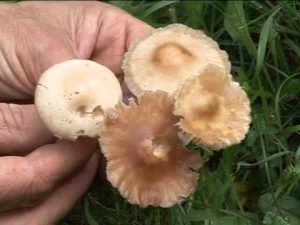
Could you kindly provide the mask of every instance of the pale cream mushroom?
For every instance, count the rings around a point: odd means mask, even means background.
[[[131,204],[138,204],[145,207],[149,205],[165,207],[169,207],[184,200],[194,192],[197,182],[199,174],[192,170],[196,170],[201,166],[202,162],[199,153],[188,150],[183,146],[181,140],[176,136],[179,131],[178,127],[174,126],[180,119],[173,114],[174,106],[174,99],[167,95],[167,93],[159,92],[154,93],[146,92],[140,99],[139,104],[134,103],[131,99],[129,106],[122,104],[116,105],[116,110],[108,113],[100,133],[100,142],[102,151],[107,160],[107,175],[108,179],[114,187],[118,188],[122,196],[128,199]]]
[[[244,138],[249,129],[249,125],[251,121],[250,112],[250,104],[247,96],[238,83],[233,81],[226,71],[216,66],[211,65],[197,77],[187,80],[179,90],[175,96],[176,100],[174,114],[182,117],[179,123],[180,127],[184,133],[184,137],[194,138],[199,143],[210,147],[216,150],[227,147],[234,144],[240,143]]]
[[[80,136],[97,137],[99,129],[104,119],[104,111],[114,107],[118,102],[122,100],[122,91],[119,82],[113,73],[107,68],[95,62],[87,60],[73,59],[56,64],[44,72],[41,76],[38,82],[35,94],[35,104],[38,112],[41,118],[48,128],[56,137],[71,140],[75,140]]]
[[[196,76],[200,72],[205,69],[207,65],[212,64],[217,65],[225,70],[230,74],[231,65],[229,61],[226,52],[221,50],[216,42],[201,31],[193,29],[181,24],[173,24],[163,28],[155,29],[144,38],[131,45],[129,50],[125,56],[122,67],[125,74],[125,80],[130,90],[139,97],[147,90],[152,91],[161,90],[173,95],[178,88],[187,79],[194,75]]]

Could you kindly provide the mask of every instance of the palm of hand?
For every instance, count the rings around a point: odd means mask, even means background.
[[[0,157],[0,211],[5,211],[0,214],[0,224],[52,224],[64,215],[88,187],[92,180],[97,167],[97,157],[94,150],[96,145],[90,140],[83,140],[73,143],[58,141],[49,133],[40,120],[32,104],[26,105],[6,104],[11,102],[27,100],[30,104],[32,102],[35,86],[40,75],[45,69],[58,62],[73,58],[91,59],[108,67],[122,79],[121,63],[125,52],[132,41],[146,32],[150,28],[141,22],[122,11],[106,4],[94,2],[77,2],[48,3],[24,3],[0,8],[0,16],[5,18],[0,24],[6,35],[0,35],[0,101],[7,103],[0,103]]]

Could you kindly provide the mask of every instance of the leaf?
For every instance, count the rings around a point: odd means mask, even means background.
[[[203,22],[203,18],[202,20],[203,14],[202,15],[203,9],[203,7],[205,3],[206,2],[200,1],[183,1],[182,3],[185,9],[186,13],[187,19],[185,23],[189,26],[193,27],[194,28],[198,28],[200,24],[204,23]]]
[[[205,210],[191,210],[187,215],[187,217],[190,221],[195,222],[207,220],[213,220],[217,218],[218,216],[219,215],[215,212],[209,209]]]
[[[131,0],[127,1],[109,1],[109,3],[119,7],[125,10],[130,11],[131,8],[132,10],[132,5],[133,1],[129,1]]]
[[[287,211],[292,214],[296,216],[300,217],[300,202],[296,199],[290,196],[283,196],[278,200],[277,204],[279,204],[280,208],[281,208],[286,211]]]
[[[286,196],[276,199],[273,198],[271,193],[266,193],[259,198],[258,205],[261,210],[266,213],[271,212],[287,218],[287,222],[288,221],[290,225],[299,225],[300,223],[300,219],[299,212],[300,202],[296,199],[292,197],[288,196]]]
[[[257,57],[256,61],[257,61],[256,69],[255,72],[255,76],[257,76],[261,71],[264,64],[265,55],[266,51],[266,47],[269,36],[272,29],[273,24],[274,20],[274,16],[278,13],[281,8],[277,8],[268,18],[262,28],[258,44]]]
[[[226,31],[230,34],[233,39],[240,41],[245,45],[248,51],[252,56],[256,56],[257,51],[255,46],[250,36],[246,21],[244,10],[244,2],[242,1],[228,1],[227,4],[224,20],[224,24]]]
[[[276,214],[272,212],[267,212],[264,217],[263,222],[264,225],[290,225],[286,220],[286,218],[280,217],[282,216]]]
[[[285,155],[293,153],[290,151],[282,151],[284,152],[279,152],[267,157],[262,160],[259,161],[255,163],[249,163],[241,161],[237,163],[237,171],[239,171],[241,167],[249,167],[259,165],[264,163],[281,157]]]
[[[176,1],[160,1],[154,4],[148,9],[143,13],[143,17],[144,19],[156,11],[157,11],[162,8],[167,7],[165,6],[171,5],[178,2],[178,0],[174,0]]]
[[[219,212],[214,211],[210,209],[205,209],[207,210],[195,210],[191,211],[188,215],[188,219],[192,222],[208,221],[212,221],[213,223],[211,224],[222,225],[248,225],[250,220],[249,219],[249,218],[244,215],[241,215],[241,213],[237,212],[226,211],[226,214]],[[227,212],[228,213],[230,214],[228,216]]]
[[[246,139],[246,143],[248,147],[253,146],[258,137],[258,135],[257,131],[253,130],[250,130],[248,134]]]
[[[90,202],[88,196],[89,195],[87,195],[84,200],[84,212],[85,218],[89,225],[99,225],[95,220],[91,214],[90,211]]]
[[[300,168],[300,146],[299,146],[296,152],[295,160],[296,166],[297,164]]]
[[[300,48],[295,42],[290,39],[286,39],[284,42],[290,49],[290,50],[294,51],[294,52],[298,57],[300,60]]]
[[[284,80],[281,84],[277,91],[275,98],[275,113],[278,123],[278,124],[281,128],[281,123],[280,106],[280,100],[281,92],[284,86],[291,80],[295,78],[295,77],[300,75],[300,73],[297,73],[293,75]]]
[[[300,125],[292,125],[294,126],[290,126],[284,129],[283,132],[285,136],[289,136],[291,134],[295,133],[300,132]]]

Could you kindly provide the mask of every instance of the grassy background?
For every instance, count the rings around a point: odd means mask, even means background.
[[[66,225],[160,225],[253,225],[300,225],[300,85],[300,4],[296,1],[154,1],[109,1],[110,3],[121,7],[155,27],[164,26],[171,23],[183,23],[194,28],[203,30],[218,42],[221,48],[228,52],[232,65],[232,73],[235,79],[239,81],[251,100],[253,120],[249,134],[242,144],[226,149],[221,152],[213,152],[193,145],[189,147],[201,151],[207,163],[201,168],[199,185],[195,194],[187,201],[181,205],[177,205],[169,209],[155,208],[150,207],[145,209],[127,203],[109,184],[102,181],[96,181],[84,200],[77,205],[61,224]]]

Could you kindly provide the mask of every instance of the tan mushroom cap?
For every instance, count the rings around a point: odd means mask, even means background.
[[[199,175],[190,168],[195,170],[199,168],[202,162],[199,154],[185,149],[177,135],[179,128],[173,125],[178,122],[179,118],[173,114],[174,106],[174,100],[165,93],[161,92],[152,93],[147,92],[141,98],[138,105],[131,100],[128,106],[120,103],[113,112],[108,115],[100,133],[100,142],[102,150],[107,160],[107,177],[114,187],[118,188],[123,197],[127,198],[130,203],[134,204],[138,204],[145,207],[150,205],[154,206],[169,207],[182,201],[194,192]]]
[[[178,92],[175,97],[176,99],[174,114],[182,117],[179,123],[180,128],[186,133],[195,138],[198,143],[205,145],[217,150],[235,144],[239,143],[244,139],[246,134],[248,131],[251,120],[250,113],[250,104],[247,96],[238,83],[231,80],[230,76],[223,70],[215,66],[211,65],[200,75],[185,82],[185,83]]]
[[[125,74],[125,80],[130,90],[139,97],[146,91],[152,91],[161,90],[173,95],[180,85],[188,78],[197,74],[209,64],[214,64],[226,70],[229,75],[231,66],[226,52],[221,50],[216,42],[201,31],[193,29],[181,24],[173,24],[163,28],[155,29],[147,36],[130,46],[128,53],[126,53],[122,68]]]
[[[42,74],[38,83],[35,94],[35,105],[40,116],[50,131],[57,137],[70,140],[74,140],[81,136],[85,136],[94,137],[98,136],[99,128],[104,118],[104,111],[115,106],[122,98],[122,93],[120,85],[114,74],[107,68],[99,64],[92,61],[86,60],[73,59],[56,64],[47,70]]]

